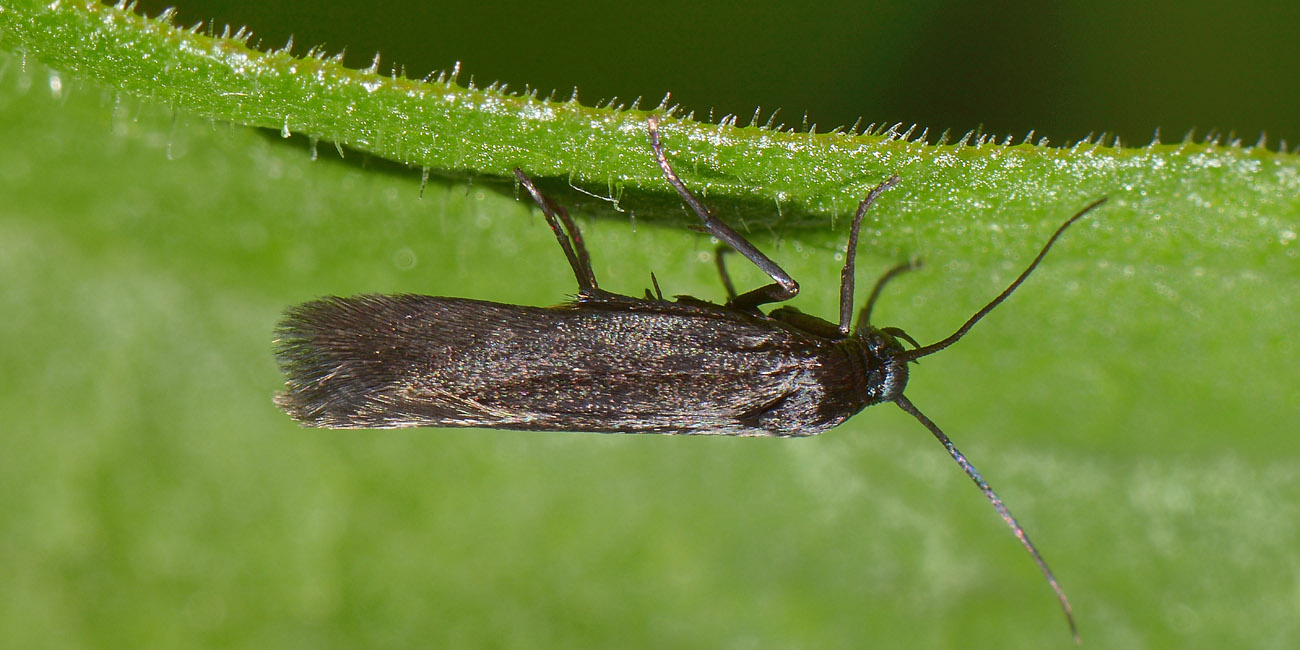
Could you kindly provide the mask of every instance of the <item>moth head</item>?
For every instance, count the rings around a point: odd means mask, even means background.
[[[854,334],[861,344],[866,361],[867,383],[872,389],[872,401],[892,401],[901,396],[908,380],[908,360],[904,357],[906,350],[905,343],[916,345],[912,338],[900,329],[891,327],[881,328],[866,325]]]

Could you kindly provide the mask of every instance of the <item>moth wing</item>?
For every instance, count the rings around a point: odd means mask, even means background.
[[[777,435],[764,422],[765,414],[807,391],[820,358],[806,349],[820,344],[718,306],[619,298],[615,304],[588,301],[552,308],[523,307],[464,299],[400,295],[321,299],[290,309],[278,331],[277,355],[289,381],[276,403],[305,425],[339,428],[385,428],[409,426],[477,427],[582,431]]]

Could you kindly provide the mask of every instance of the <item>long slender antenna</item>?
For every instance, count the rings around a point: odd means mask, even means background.
[[[1049,239],[1029,266],[1001,293],[984,307],[977,312],[953,334],[936,343],[896,355],[898,359],[909,361],[924,357],[944,349],[959,340],[978,322],[1013,293],[1043,259],[1052,246],[1067,228],[1097,207],[1106,202],[1107,198],[1103,197],[1082,209],[1059,227]]]
[[[983,492],[1016,537],[1038,565],[1051,588],[1055,593],[1069,625],[1075,643],[1079,644],[1081,640],[1070,604],[1066,595],[1051,570],[1022,527],[1009,511],[1002,500],[993,490],[974,467],[935,423],[923,414],[902,394],[894,401],[901,409],[910,414],[923,424],[944,446],[952,457],[968,476]]]

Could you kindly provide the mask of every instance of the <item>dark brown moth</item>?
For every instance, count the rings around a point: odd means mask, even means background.
[[[1092,203],[1060,226],[1025,270],[1007,288],[946,339],[922,347],[900,329],[870,325],[872,307],[886,282],[915,265],[905,264],[891,269],[878,281],[853,326],[855,256],[862,218],[879,196],[900,181],[896,175],[875,187],[861,202],[852,221],[842,274],[838,325],[784,306],[764,314],[760,306],[785,301],[798,294],[798,284],[778,265],[706,209],[677,176],[666,157],[655,116],[648,119],[648,132],[653,154],[666,179],[712,235],[765,271],[774,283],[737,295],[718,256],[727,302],[721,305],[682,295],[667,301],[657,290],[640,299],[599,289],[581,234],[566,210],[539,191],[528,176],[516,168],[515,176],[539,206],[576,276],[580,291],[572,302],[545,308],[422,295],[371,295],[324,298],[290,308],[277,329],[276,355],[287,380],[275,403],[302,425],[331,428],[474,427],[529,430],[756,436],[813,436],[838,425],[867,406],[891,401],[923,423],[984,493],[1044,573],[1078,639],[1069,601],[1041,556],[1000,499],[942,431],[904,396],[909,363],[954,344],[1024,281],[1066,229],[1103,201]]]

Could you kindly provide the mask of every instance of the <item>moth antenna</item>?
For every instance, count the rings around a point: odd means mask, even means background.
[[[954,333],[939,342],[897,355],[898,360],[909,361],[924,357],[944,349],[959,340],[978,322],[1013,293],[1038,265],[1065,230],[1091,211],[1107,201],[1107,197],[1103,197],[1085,207],[1061,225],[1049,239],[1031,263],[1006,289],[976,313]]]
[[[933,434],[972,481],[980,488],[1019,541],[1032,557],[1044,575],[1049,585],[1056,595],[1066,618],[1075,643],[1079,644],[1081,640],[1071,606],[1065,593],[1047,564],[1019,523],[1009,511],[1002,500],[992,489],[977,470],[955,446],[936,424],[923,414],[902,394],[894,401],[900,408],[914,417],[920,422]]]

